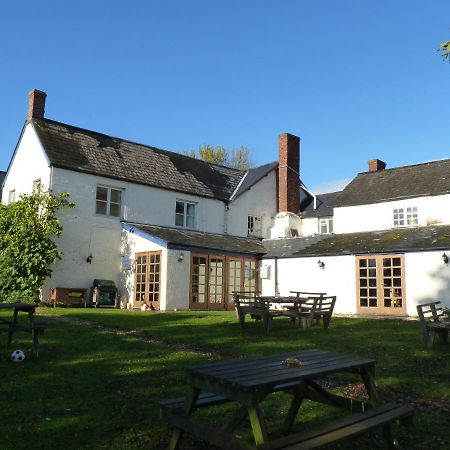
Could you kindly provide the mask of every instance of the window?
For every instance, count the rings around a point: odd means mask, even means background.
[[[394,227],[413,226],[418,225],[418,211],[417,207],[408,207],[405,212],[405,208],[399,208],[393,209],[393,213]]]
[[[41,187],[41,180],[40,178],[33,181],[33,186],[32,191],[33,193],[38,192],[40,187]]]
[[[100,186],[99,186],[98,185],[96,193],[96,213],[98,214],[116,217],[120,217],[121,213],[122,191],[123,190]]]
[[[262,237],[261,222],[261,218],[256,216],[250,216],[249,214],[247,224],[247,235],[250,236]]]
[[[15,200],[15,190],[10,190],[8,194],[8,204],[10,204],[14,202]]]
[[[195,228],[195,215],[196,205],[195,203],[179,200],[176,201],[175,221],[175,225],[178,226],[188,228]]]
[[[332,234],[333,232],[333,218],[321,218],[323,219],[319,219],[319,234]]]

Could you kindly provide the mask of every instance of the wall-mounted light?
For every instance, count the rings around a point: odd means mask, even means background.
[[[178,262],[181,262],[179,263],[183,262],[184,258],[184,253],[181,251],[179,251],[178,260]]]
[[[92,263],[93,258],[92,254],[88,254],[90,255],[86,258],[86,262],[90,264]]]
[[[446,254],[445,251],[442,256],[442,257],[444,264],[447,264],[449,260],[449,258]]]
[[[323,261],[319,260],[318,259],[318,264],[319,268],[323,270],[325,267],[325,263]]]

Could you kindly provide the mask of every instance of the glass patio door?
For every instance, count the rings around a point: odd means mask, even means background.
[[[160,294],[161,256],[161,252],[147,252],[143,253],[137,253],[135,256],[136,265],[135,278],[135,290],[134,307],[140,308],[144,303],[152,309],[160,309]]]
[[[356,257],[357,283],[357,312],[361,314],[396,315],[405,315],[406,311],[404,285],[404,255],[374,255],[369,257],[364,256]]]
[[[209,309],[222,310],[224,309],[224,302],[225,298],[224,293],[224,275],[225,258],[217,256],[210,256],[209,259],[209,295],[208,297]]]

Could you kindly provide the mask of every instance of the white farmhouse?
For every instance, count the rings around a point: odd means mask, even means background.
[[[22,194],[31,193],[38,182],[55,193],[68,192],[77,206],[60,214],[64,232],[57,244],[63,255],[42,289],[42,299],[48,300],[52,287],[91,288],[94,279],[110,279],[118,286],[122,304],[135,309],[143,305],[160,310],[232,309],[232,291],[260,290],[269,295],[288,294],[290,290],[324,291],[337,296],[336,312],[349,313],[415,315],[415,305],[422,300],[439,299],[449,306],[450,268],[445,261],[450,248],[450,160],[392,169],[379,160],[369,161],[369,172],[358,175],[342,192],[314,196],[300,181],[299,137],[283,133],[279,139],[279,161],[243,171],[209,163],[182,155],[50,120],[44,117],[46,93],[35,90],[30,92],[28,117],[4,179],[2,202],[13,202]]]

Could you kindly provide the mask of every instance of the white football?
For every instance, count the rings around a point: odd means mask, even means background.
[[[18,349],[16,351],[15,349],[11,355],[11,360],[14,362],[21,362],[25,359],[25,355],[23,351]]]

